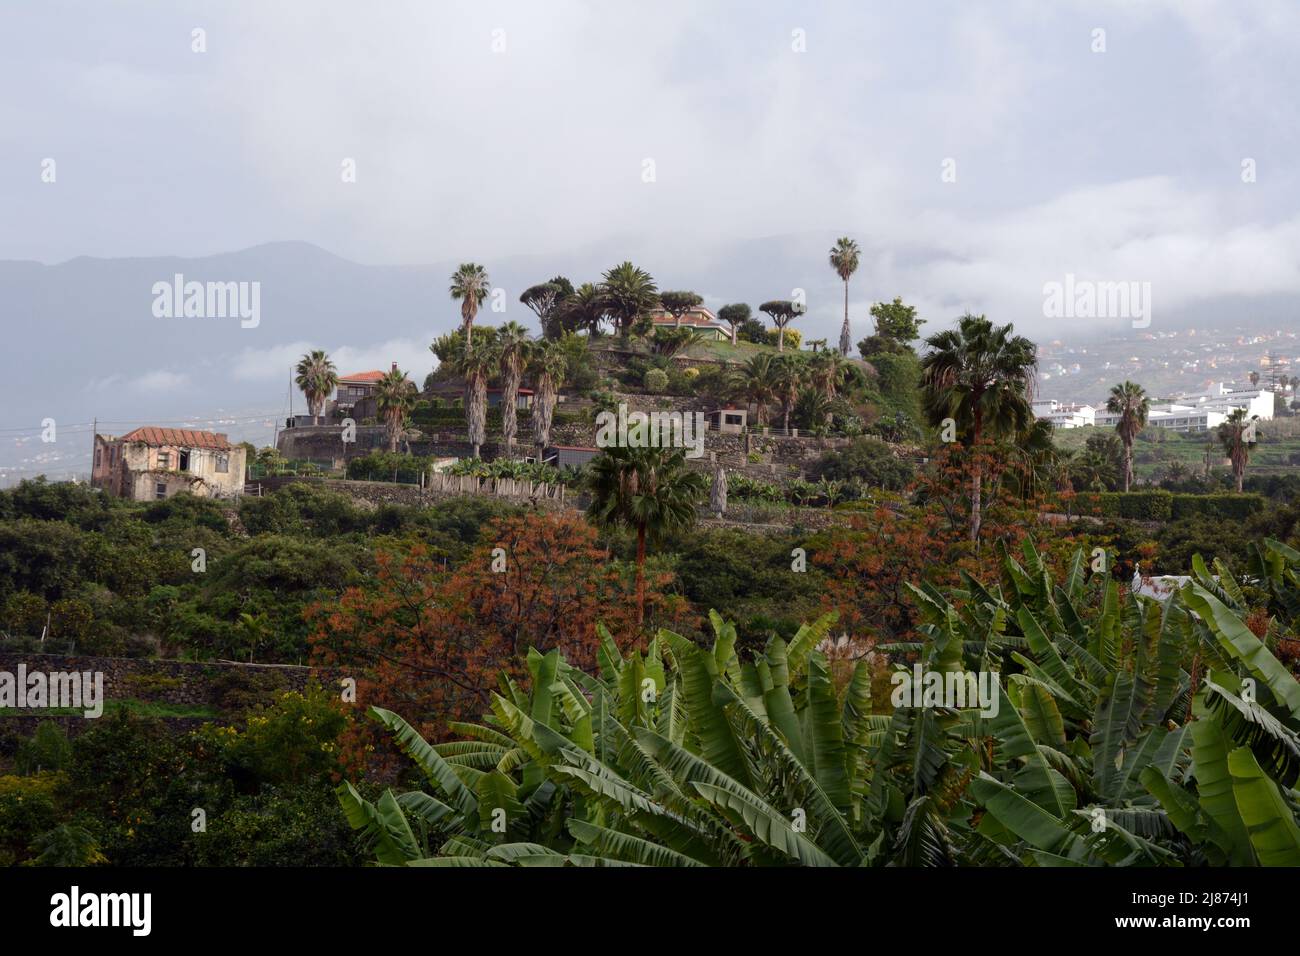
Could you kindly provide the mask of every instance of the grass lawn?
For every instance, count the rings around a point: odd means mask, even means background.
[[[698,340],[686,346],[677,354],[685,358],[731,364],[743,364],[755,355],[763,353],[776,354],[777,348],[739,340],[734,346],[730,341]],[[605,336],[588,343],[591,351],[613,351],[648,356],[652,351],[644,339],[630,339],[625,346],[615,336]]]

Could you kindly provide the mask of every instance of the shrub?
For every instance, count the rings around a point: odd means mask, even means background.
[[[661,393],[666,390],[668,383],[668,375],[663,370],[656,368],[651,368],[645,372],[643,379],[643,383],[646,390],[652,393]]]
[[[784,340],[785,348],[799,350],[802,340],[802,334],[801,330],[787,327],[784,333]],[[779,342],[779,330],[775,329],[767,329],[765,333],[765,343],[776,348]]]
[[[1254,494],[1219,493],[1200,495],[1181,494],[1174,496],[1172,514],[1173,518],[1178,519],[1195,515],[1202,515],[1233,520],[1243,520],[1264,509],[1264,501],[1261,496]]]
[[[874,438],[859,438],[842,449],[827,452],[819,461],[814,469],[817,476],[830,480],[842,480],[859,479],[866,485],[894,490],[903,490],[911,481],[915,472],[911,463],[895,457],[888,445]]]
[[[1075,498],[1073,508],[1076,513],[1108,518],[1123,518],[1154,521],[1179,520],[1195,516],[1203,516],[1231,520],[1244,520],[1263,509],[1265,499],[1254,494],[1217,493],[1207,494],[1173,493],[1163,490],[1124,492],[1079,493]]]

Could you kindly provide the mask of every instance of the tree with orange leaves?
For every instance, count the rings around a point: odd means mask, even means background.
[[[523,660],[530,646],[544,652],[557,647],[577,666],[595,667],[596,623],[603,622],[622,649],[637,642],[635,576],[597,545],[596,530],[580,517],[535,512],[498,519],[483,528],[479,546],[460,565],[446,570],[420,545],[377,554],[378,577],[368,586],[348,589],[338,602],[311,608],[313,660],[322,665],[357,668],[358,703],[401,710],[435,735],[444,734],[448,723],[482,713],[501,673],[518,677],[527,673]],[[655,575],[648,581],[647,602],[656,624],[687,628],[693,622],[685,600],[663,593],[670,575]]]

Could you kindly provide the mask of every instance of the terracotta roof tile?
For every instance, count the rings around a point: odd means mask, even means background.
[[[377,382],[385,376],[385,372],[378,370],[371,370],[339,377],[339,383],[354,383],[365,382],[363,383]]]
[[[206,431],[146,426],[134,430],[121,437],[123,442],[141,442],[151,446],[170,446],[227,450],[233,447],[225,434]]]

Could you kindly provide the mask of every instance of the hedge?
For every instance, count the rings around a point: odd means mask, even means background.
[[[1121,518],[1149,521],[1168,521],[1198,515],[1227,519],[1242,520],[1263,508],[1263,499],[1260,495],[1227,493],[1205,494],[1172,493],[1165,490],[1125,492],[1080,493],[1076,495],[1072,507],[1073,513],[1108,518]]]
[[[1172,518],[1176,520],[1196,515],[1242,520],[1264,509],[1264,498],[1256,494],[1217,493],[1204,495],[1180,494],[1174,496]]]

